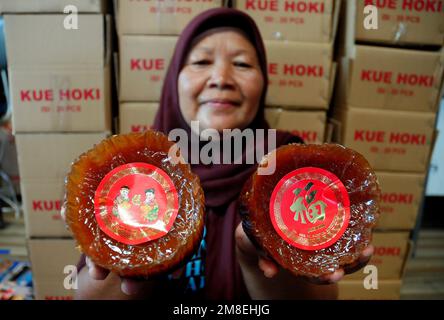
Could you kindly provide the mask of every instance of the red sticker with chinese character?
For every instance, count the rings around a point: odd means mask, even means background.
[[[109,172],[100,183],[95,193],[94,203],[96,220],[102,231],[110,237],[125,244],[134,245],[157,239],[167,234],[175,221],[178,211],[178,195],[175,187],[171,179],[164,171],[157,167],[146,163],[130,163],[118,167]]]
[[[317,250],[329,247],[341,237],[347,228],[350,220],[350,203],[348,194],[343,184],[333,173],[319,168],[305,167],[293,171],[284,176],[278,183],[273,191],[270,202],[270,216],[274,229],[284,240],[293,246],[305,250]]]

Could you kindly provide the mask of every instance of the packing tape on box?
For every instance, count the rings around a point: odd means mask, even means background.
[[[6,50],[5,46],[4,29],[4,22],[3,17],[0,17],[0,69],[5,69],[6,67]]]

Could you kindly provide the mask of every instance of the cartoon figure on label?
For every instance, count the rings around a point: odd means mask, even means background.
[[[114,216],[119,218],[120,214],[119,213],[123,211],[127,211],[131,206],[129,197],[130,189],[128,186],[122,186],[120,190],[120,194],[114,199],[113,205],[113,209],[112,211]]]
[[[155,221],[158,217],[158,213],[159,209],[158,204],[155,197],[155,190],[151,188],[152,189],[149,189],[145,190],[145,200],[141,207],[141,209],[146,220],[151,221],[149,222]]]

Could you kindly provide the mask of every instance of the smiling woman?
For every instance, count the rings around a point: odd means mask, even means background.
[[[202,129],[211,129],[220,136],[214,138],[221,145],[225,145],[223,130],[249,130],[258,138],[258,132],[270,129],[264,117],[265,99],[268,81],[265,48],[256,24],[248,15],[234,9],[220,8],[206,11],[194,18],[179,37],[163,86],[160,106],[153,128],[168,135],[173,131],[179,129],[185,132],[190,145],[195,139],[199,151],[205,150],[209,142],[202,138]],[[78,298],[101,298],[106,294],[116,294],[122,280],[122,291],[128,294],[144,292],[143,297],[159,297],[163,294],[168,297],[191,297],[199,299],[300,298],[335,298],[336,286],[320,286],[310,283],[283,270],[279,271],[277,264],[266,258],[254,247],[242,229],[238,208],[239,197],[244,184],[256,169],[257,164],[245,161],[249,154],[256,154],[257,143],[248,143],[242,146],[240,162],[191,162],[191,170],[199,177],[205,196],[205,225],[204,236],[199,248],[185,266],[154,282],[129,280],[117,277],[98,267],[88,260],[89,273],[81,270]],[[277,131],[271,142],[267,134],[261,138],[268,152],[277,147],[290,143],[303,143],[301,139],[288,133]],[[330,283],[341,279],[343,272],[329,274],[316,282]],[[200,123],[198,127],[192,126],[196,122]],[[105,279],[106,284],[98,280]]]

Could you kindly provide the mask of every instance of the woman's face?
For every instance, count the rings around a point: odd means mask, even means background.
[[[193,120],[199,121],[201,129],[213,128],[219,131],[224,129],[245,128],[254,118],[257,112],[261,95],[264,87],[264,81],[255,48],[242,34],[233,30],[226,30],[210,34],[201,39],[191,50],[179,75],[178,81],[179,101],[181,111],[188,124]]]

